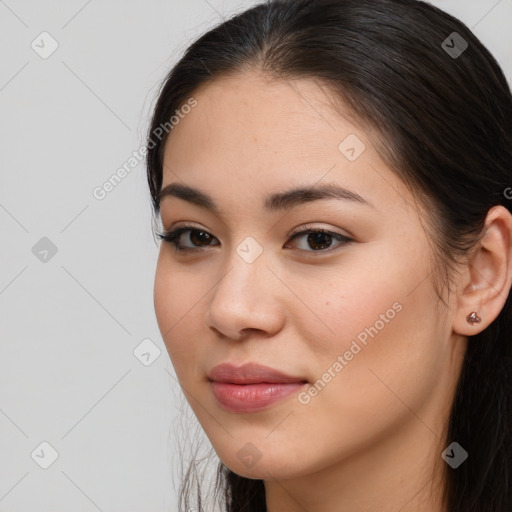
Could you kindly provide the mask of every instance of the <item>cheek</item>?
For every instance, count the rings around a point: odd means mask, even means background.
[[[316,295],[309,293],[311,308],[322,313],[321,318],[326,326],[314,332],[310,319],[301,320],[300,329],[309,345],[309,351],[315,354],[312,377],[321,381],[317,387],[324,398],[317,401],[329,400],[349,408],[355,416],[374,407],[381,410],[384,403],[399,402],[393,393],[417,403],[426,394],[441,371],[443,340],[435,297],[428,277],[428,262],[424,255],[417,254],[409,248],[409,252],[395,253],[389,247],[378,254],[388,254],[386,261],[376,257],[374,261],[355,261],[351,271]]]
[[[161,331],[163,335],[186,321],[189,314],[197,307],[202,295],[201,278],[182,268],[174,262],[169,252],[174,250],[162,244],[155,273],[154,286],[154,305],[156,317]]]
[[[405,292],[407,277],[402,272],[401,279],[393,282],[376,282],[366,291],[347,286],[342,298],[329,298],[330,317],[336,320],[330,324],[335,332],[328,343],[315,345],[322,351],[321,364],[316,367],[318,398],[311,398],[312,409],[321,415],[327,404],[347,430],[357,424],[361,429],[371,417],[380,424],[389,422],[408,411],[407,406],[416,411],[427,399],[442,372],[443,350],[443,339],[440,331],[438,313],[429,287],[426,282],[411,293],[412,286]]]
[[[163,340],[172,359],[174,354],[178,349],[184,345],[183,341],[183,336],[179,336],[183,331],[183,326],[190,322],[190,317],[194,315],[194,303],[198,301],[194,299],[194,288],[190,282],[190,276],[185,276],[169,265],[161,262],[162,257],[160,257],[156,270],[154,286],[154,305],[156,318]]]
[[[361,264],[357,267],[352,267],[351,272],[345,272],[337,279],[333,279],[334,272],[330,270],[323,275],[303,276],[293,286],[295,294],[306,299],[304,301],[314,314],[304,314],[304,304],[291,305],[287,314],[293,316],[293,322],[300,326],[299,331],[303,333],[303,338],[315,352],[318,361],[322,360],[323,365],[352,349],[356,353],[359,349],[353,344],[357,341],[362,348],[368,345],[372,339],[382,338],[391,325],[398,322],[403,309],[404,297],[397,283],[388,277],[384,280],[382,274],[373,271],[370,265]],[[348,353],[347,357],[352,358],[354,354]]]
[[[433,309],[435,301],[429,280],[424,278],[429,275],[429,262],[417,244],[397,250],[397,243],[376,245],[370,250],[361,251],[360,256],[349,263],[350,271],[329,288],[327,296],[319,297],[318,307],[325,312],[326,323],[331,327],[332,337],[340,342],[336,347],[337,351],[348,351],[356,340],[361,347],[382,347],[386,339],[400,352],[400,346],[414,346],[413,338],[425,325],[427,329],[436,324]],[[385,349],[389,351],[392,347],[386,345]]]
[[[176,266],[172,266],[168,262],[162,263],[160,257],[156,270],[154,286],[154,305],[156,318],[160,332],[173,366],[180,381],[185,384],[198,378],[199,367],[195,362],[199,360],[201,354],[204,349],[205,330],[204,321],[204,305],[202,301],[207,299],[203,276],[197,276],[197,284],[189,272],[181,272]]]
[[[175,307],[177,300],[175,290],[176,284],[172,278],[169,271],[165,269],[161,262],[161,254],[156,269],[153,294],[155,313],[158,325],[163,338],[165,339],[164,335],[172,326],[175,322],[176,311]]]

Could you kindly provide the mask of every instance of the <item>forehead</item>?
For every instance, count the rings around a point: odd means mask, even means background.
[[[334,104],[332,94],[315,79],[279,80],[271,81],[256,70],[214,80],[198,88],[192,95],[198,103],[172,130],[165,145],[163,186],[177,181],[198,186],[214,195],[242,193],[248,198],[257,193],[260,204],[263,190],[270,192],[280,189],[288,189],[295,184],[312,185],[321,181],[335,182],[368,197],[385,194],[388,201],[397,201],[391,196],[408,194],[404,184],[395,176],[387,175],[383,182],[384,164],[372,145],[368,133],[355,124],[344,111],[339,101]],[[348,158],[342,150],[347,139],[360,154],[356,159]]]
[[[175,126],[169,137],[167,147],[172,146],[174,155],[167,151],[165,156],[171,158],[177,157],[176,148],[183,149],[183,141],[190,147],[205,148],[200,153],[186,154],[188,159],[223,153],[234,151],[233,155],[241,158],[255,150],[260,151],[259,162],[265,156],[272,155],[274,160],[280,156],[288,159],[297,158],[304,154],[331,154],[337,157],[338,151],[336,142],[345,132],[349,133],[353,126],[330,107],[331,100],[320,85],[312,79],[284,80],[271,81],[258,71],[248,71],[236,75],[220,78],[203,85],[193,93],[198,105]]]

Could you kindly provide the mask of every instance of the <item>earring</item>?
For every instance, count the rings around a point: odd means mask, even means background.
[[[476,311],[473,312],[467,316],[467,322],[472,324],[474,323],[478,323],[482,320],[481,319],[478,315]]]

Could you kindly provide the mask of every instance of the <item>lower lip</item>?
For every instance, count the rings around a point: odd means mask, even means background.
[[[242,385],[211,381],[212,390],[217,400],[224,409],[230,412],[236,412],[240,413],[261,411],[267,408],[297,391],[307,384],[302,382],[288,383],[262,383]]]

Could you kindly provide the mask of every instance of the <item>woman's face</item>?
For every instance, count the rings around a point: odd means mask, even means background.
[[[154,296],[158,324],[186,398],[222,461],[234,472],[252,478],[302,476],[373,453],[372,464],[397,454],[385,450],[398,438],[412,440],[408,458],[428,446],[438,446],[461,361],[451,328],[453,304],[440,308],[433,287],[430,245],[424,230],[425,220],[408,189],[378,156],[367,134],[334,111],[323,91],[311,80],[268,82],[258,72],[249,72],[215,81],[193,94],[198,104],[174,126],[165,148],[163,187],[174,184],[190,187],[210,197],[218,210],[174,194],[166,194],[160,203],[163,230],[189,226],[177,239],[184,249],[177,252],[172,242],[162,241],[156,273]],[[208,376],[215,366],[227,362],[237,367],[249,362],[268,366],[297,379],[299,384],[263,385],[212,384]],[[334,186],[348,190],[345,194],[320,196],[312,193],[285,195],[292,189]],[[326,233],[292,235],[305,229],[330,231]]]

